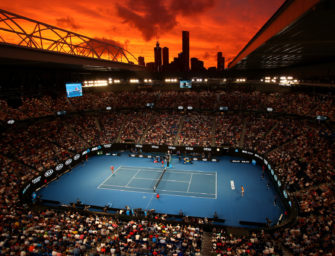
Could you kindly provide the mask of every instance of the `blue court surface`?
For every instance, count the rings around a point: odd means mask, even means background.
[[[262,178],[262,171],[260,166],[250,164],[230,163],[231,157],[226,156],[221,157],[219,162],[196,162],[185,165],[176,158],[172,159],[172,168],[168,168],[162,176],[163,169],[160,164],[153,163],[153,159],[143,158],[130,158],[127,153],[121,153],[121,156],[96,156],[77,166],[38,192],[42,199],[59,201],[63,204],[68,204],[79,199],[85,204],[104,206],[109,205],[115,208],[123,208],[128,205],[132,208],[153,209],[161,213],[178,214],[181,209],[186,216],[212,217],[215,211],[220,218],[225,219],[225,225],[234,226],[240,226],[239,221],[261,222],[265,223],[267,217],[275,224],[279,217],[284,211],[282,203],[274,204],[274,199],[280,200],[267,177]],[[115,167],[114,175],[110,169],[110,165]],[[244,195],[240,194],[242,185],[245,191]],[[155,193],[153,188],[160,179]],[[156,199],[156,193],[160,193],[160,198]]]
[[[209,198],[216,199],[217,196],[216,191],[216,173],[196,171],[186,171],[169,169],[163,174],[163,170],[158,168],[136,167],[127,167],[121,166],[102,183],[97,187],[100,189],[108,189],[138,192],[153,192],[153,188],[158,185],[155,191],[161,195],[174,195]],[[162,174],[162,179],[160,179]]]

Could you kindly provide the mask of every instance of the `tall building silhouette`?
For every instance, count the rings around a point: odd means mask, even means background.
[[[163,49],[163,66],[166,67],[169,65],[169,48],[165,47]]]
[[[189,71],[189,31],[182,31],[182,63],[184,73]]]
[[[224,70],[225,66],[225,59],[222,55],[222,52],[218,52],[217,55],[217,71],[219,71],[219,72]]]
[[[159,43],[157,40],[156,47],[154,49],[155,69],[156,72],[160,72],[161,71],[162,61],[162,51],[160,45],[159,47]]]
[[[153,72],[155,71],[155,63],[153,62],[150,62],[146,63],[146,68],[148,71]]]
[[[146,66],[145,65],[144,57],[143,56],[139,56],[138,59],[138,65],[142,66]]]
[[[191,71],[196,72],[204,71],[204,62],[196,58],[191,58]]]

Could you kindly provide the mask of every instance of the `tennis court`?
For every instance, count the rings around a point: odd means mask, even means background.
[[[124,191],[166,194],[168,195],[187,196],[191,197],[215,199],[217,198],[217,172],[188,171],[182,170],[168,169],[163,173],[164,169],[157,168],[139,167],[120,166],[120,167],[97,187],[100,189],[106,189]]]
[[[267,216],[275,223],[283,212],[282,207],[273,203],[276,196],[276,191],[267,185],[269,182],[267,176],[262,179],[262,170],[260,166],[248,164],[237,164],[231,162],[231,157],[221,157],[219,162],[209,162],[195,161],[191,164],[185,164],[176,157],[172,159],[173,168],[168,168],[162,176],[163,168],[159,164],[155,164],[152,159],[144,158],[130,158],[127,152],[116,157],[107,155],[92,157],[72,169],[47,186],[38,191],[38,195],[44,200],[55,200],[67,205],[79,199],[85,204],[100,206],[110,205],[114,208],[123,209],[126,205],[132,208],[153,209],[158,213],[178,214],[181,209],[186,216],[212,217],[215,211],[219,217],[225,219],[225,225],[240,226],[239,220],[245,221],[264,222]],[[241,196],[240,188],[242,184],[245,189],[245,195]],[[161,178],[155,193],[153,189],[162,174]],[[113,177],[110,168],[112,164],[115,168]],[[160,198],[156,199],[156,193],[160,194]]]

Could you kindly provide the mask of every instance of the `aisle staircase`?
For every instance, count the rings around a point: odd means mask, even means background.
[[[211,239],[212,234],[209,232],[203,232],[202,240],[201,251],[201,256],[209,256],[213,255],[212,250],[212,244]]]
[[[119,130],[119,132],[115,140],[115,143],[120,143],[121,136],[122,132],[127,124],[127,120],[124,121],[126,122],[123,122]]]
[[[153,117],[154,118],[153,114],[150,119],[148,121],[143,133],[142,133],[141,137],[137,143],[142,144],[145,142],[145,136],[150,128],[153,126],[152,121]]]
[[[22,160],[19,158],[17,158],[17,157],[10,154],[6,154],[2,152],[0,154],[1,155],[7,158],[12,161],[16,162],[33,170],[34,170],[38,171],[37,170],[34,166],[27,164]]]
[[[179,136],[180,136],[180,133],[183,127],[184,123],[184,118],[185,117],[181,116],[179,122],[179,124],[178,131],[174,140],[173,145],[177,145]]]
[[[288,140],[281,144],[274,147],[264,154],[266,156],[270,154],[272,152],[283,147],[284,147],[290,143],[295,142],[299,136],[294,136],[294,137]]]
[[[248,121],[244,120],[243,125],[242,131],[239,143],[239,147],[242,148],[243,148],[244,143],[244,139],[246,131],[246,122]]]
[[[98,131],[102,131],[101,125],[99,120],[98,117],[93,118],[95,119],[95,123],[98,130]]]
[[[266,133],[265,134],[263,137],[264,138],[270,134],[271,134],[273,130],[277,128],[278,124],[278,122],[276,122],[270,130]]]
[[[88,146],[89,144],[81,135],[76,132],[73,128],[69,126],[68,129],[69,127],[69,131],[71,131],[75,136],[73,137],[76,137],[83,142]]]
[[[211,137],[211,146],[214,147],[216,146],[216,116],[215,116],[213,121],[210,135]]]

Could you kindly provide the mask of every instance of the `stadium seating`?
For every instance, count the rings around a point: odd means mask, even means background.
[[[23,99],[21,108],[15,109],[8,106],[6,101],[0,100],[0,119],[4,122],[11,119],[17,120],[14,125],[2,125],[0,147],[1,194],[0,201],[0,255],[7,255],[91,255],[179,255],[200,255],[202,230],[195,225],[171,225],[158,218],[155,222],[144,220],[122,220],[116,216],[108,216],[89,213],[78,213],[75,209],[64,211],[43,208],[39,210],[22,204],[19,199],[19,190],[24,183],[36,175],[88,147],[105,143],[118,142],[195,146],[228,146],[246,148],[266,155],[289,191],[297,198],[300,208],[299,216],[293,225],[272,232],[264,231],[254,232],[247,236],[235,236],[223,230],[214,230],[212,239],[212,255],[282,255],[281,247],[288,248],[293,255],[334,255],[334,211],[335,201],[333,184],[335,169],[334,127],[332,123],[321,123],[315,120],[316,115],[325,115],[333,122],[335,118],[335,98],[330,95],[311,95],[300,93],[274,93],[230,91],[181,92],[177,91],[134,93],[129,92],[92,94],[69,100],[62,97],[54,99],[48,97]],[[194,106],[192,111],[177,111],[178,106]],[[229,112],[218,112],[218,106],[228,106]],[[148,102],[155,103],[153,110],[145,107]],[[56,112],[66,110],[66,115],[57,117]],[[276,114],[268,113],[266,107],[273,107]],[[106,106],[111,106],[113,111],[106,111]]]

